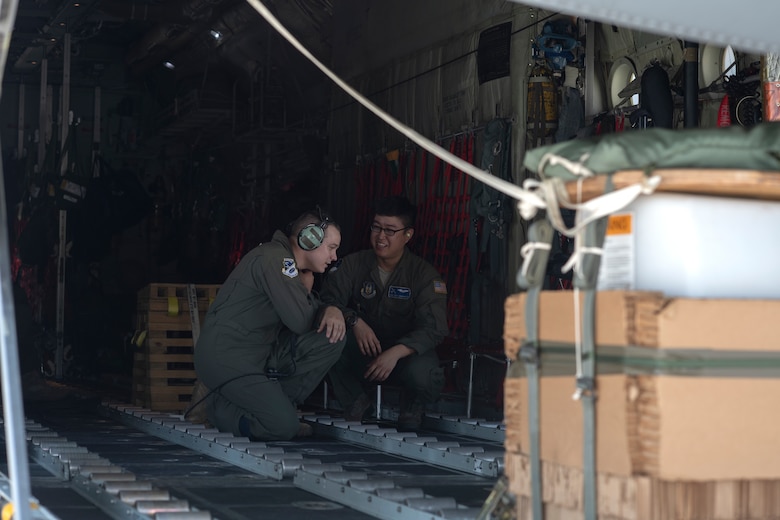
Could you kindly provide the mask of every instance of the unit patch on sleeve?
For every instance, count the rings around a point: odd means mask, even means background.
[[[442,294],[447,294],[447,290],[445,282],[440,280],[435,280],[433,283],[434,291],[435,293]]]
[[[411,289],[407,287],[389,286],[388,291],[388,297],[395,299],[409,300],[411,297]]]
[[[288,277],[293,278],[298,276],[298,271],[295,262],[293,258],[284,258],[283,261],[282,273]]]

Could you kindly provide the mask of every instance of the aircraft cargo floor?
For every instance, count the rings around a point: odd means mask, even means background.
[[[257,519],[340,519],[385,518],[390,519],[475,518],[490,493],[503,467],[503,438],[494,424],[485,430],[473,421],[454,426],[450,418],[427,417],[422,431],[400,433],[387,422],[347,423],[342,419],[317,412],[302,416],[314,426],[313,437],[285,442],[255,443],[184,421],[180,415],[156,412],[122,403],[101,402],[94,398],[73,398],[26,406],[26,430],[33,498],[42,506],[40,517],[79,520],[116,518],[252,520]],[[9,476],[4,450],[2,471]]]

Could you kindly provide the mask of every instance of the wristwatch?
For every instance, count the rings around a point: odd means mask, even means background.
[[[348,309],[343,311],[345,322],[348,329],[352,328],[356,325],[358,318],[357,313],[352,310]]]

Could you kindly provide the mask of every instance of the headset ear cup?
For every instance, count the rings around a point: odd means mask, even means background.
[[[298,244],[304,251],[311,251],[319,247],[323,242],[325,233],[324,229],[320,226],[313,224],[311,224],[304,227],[299,233],[297,239]]]

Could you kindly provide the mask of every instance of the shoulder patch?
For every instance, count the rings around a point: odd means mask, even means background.
[[[294,258],[284,258],[283,260],[282,273],[286,276],[290,278],[294,278],[298,276],[298,271],[295,262]]]
[[[434,292],[440,294],[447,294],[447,290],[445,282],[441,280],[435,280],[433,283]]]

